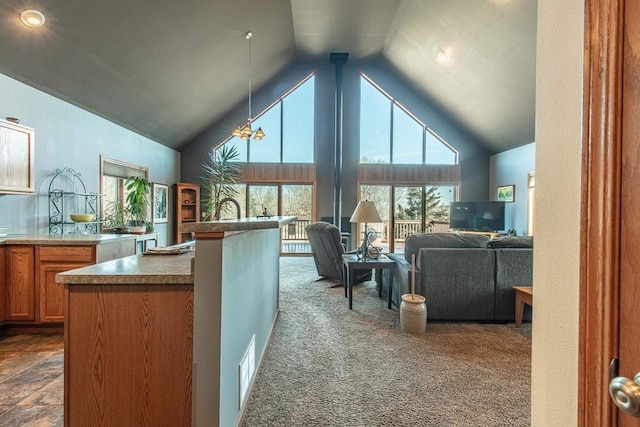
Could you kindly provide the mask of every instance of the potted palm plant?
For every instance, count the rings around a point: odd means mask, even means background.
[[[238,191],[234,187],[240,177],[241,169],[237,161],[239,155],[236,147],[224,145],[210,151],[208,160],[202,164],[203,170],[205,175],[202,182],[202,202],[204,209],[203,213],[204,219],[211,219],[219,204],[222,199],[235,196]]]
[[[127,224],[131,228],[131,232],[135,234],[142,234],[146,232],[147,228],[147,211],[150,204],[150,193],[151,183],[145,177],[133,176],[126,179],[125,186],[127,193],[125,200],[125,210],[129,218]]]

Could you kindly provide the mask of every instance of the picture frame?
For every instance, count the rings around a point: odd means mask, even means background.
[[[515,202],[515,183],[510,185],[498,186],[497,189],[497,201],[502,201],[506,203],[511,203]]]
[[[168,223],[168,185],[157,183],[152,183],[152,223]]]

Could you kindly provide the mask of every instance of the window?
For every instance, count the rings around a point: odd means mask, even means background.
[[[403,252],[405,239],[412,234],[427,232],[442,232],[448,230],[449,214],[449,204],[457,199],[457,186],[403,186],[361,185],[360,190],[360,199],[374,201],[383,222],[378,224],[368,224],[369,229],[373,228],[377,233],[377,238],[373,245],[383,248],[383,252]],[[360,241],[364,231],[364,224],[359,224]]]
[[[238,192],[234,196],[241,206],[241,216],[255,217],[263,215],[265,208],[267,213],[273,215],[296,216],[297,220],[289,224],[281,229],[281,253],[311,253],[305,229],[311,222],[313,210],[313,184],[238,184],[234,186]],[[224,213],[221,218],[235,218],[235,209],[232,213]]]
[[[244,140],[238,137],[230,137],[225,143],[235,146],[239,153],[238,162],[272,163],[314,163],[314,155],[315,80],[313,74],[304,79],[276,101],[264,111],[257,115],[250,125],[254,131],[261,127],[266,135],[262,140],[257,141],[252,139]]]
[[[458,153],[443,139],[402,105],[362,73],[361,78],[360,121],[360,163],[424,164],[444,164],[453,165],[458,163]]]
[[[143,176],[148,179],[148,168],[101,156],[101,187],[100,191],[103,196],[101,206],[101,218],[104,219],[108,211],[112,210],[112,206],[116,206],[122,207],[127,194],[125,183],[128,178],[132,176]],[[110,229],[103,224],[102,231]]]

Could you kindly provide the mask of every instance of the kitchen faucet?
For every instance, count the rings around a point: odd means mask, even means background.
[[[223,204],[227,202],[231,202],[236,205],[237,211],[237,219],[241,219],[241,209],[239,203],[235,199],[228,197],[220,200],[218,204],[217,208],[214,214],[214,220],[220,220],[220,217]]]

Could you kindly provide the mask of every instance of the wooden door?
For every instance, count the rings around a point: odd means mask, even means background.
[[[35,321],[35,272],[34,267],[35,263],[33,246],[11,246],[6,249],[7,265],[7,320],[22,320]]]
[[[611,361],[619,363],[618,374],[632,379],[640,370],[640,267],[640,223],[637,216],[640,211],[640,3],[635,0],[586,0],[585,19],[584,129],[582,199],[579,381],[579,426],[640,426],[640,418],[634,418],[617,409],[610,398],[608,388],[611,377]]]
[[[632,379],[640,370],[640,269],[638,265],[640,258],[640,95],[640,3],[636,1],[626,1],[624,11],[624,51],[622,95],[621,206],[620,299],[619,348],[619,375]],[[620,426],[640,426],[640,418],[636,418],[619,411],[618,418]]]

